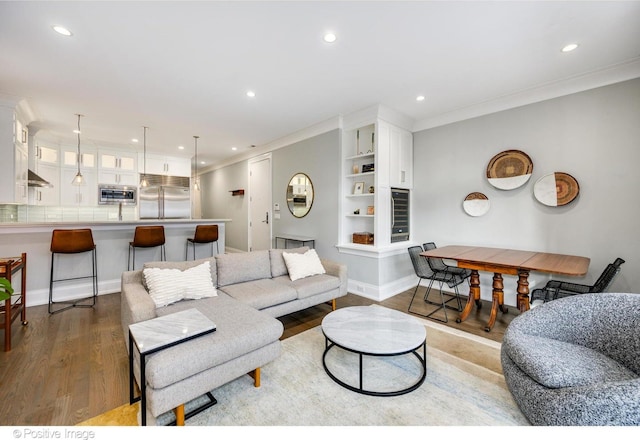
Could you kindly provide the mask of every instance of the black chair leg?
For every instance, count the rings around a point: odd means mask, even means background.
[[[431,291],[434,281],[435,280],[431,279],[428,286],[423,299],[425,303],[432,304],[441,306],[431,312],[427,314],[420,313],[415,311],[412,311],[411,308],[419,287],[421,279],[420,278],[418,284],[415,289],[407,312],[414,314],[427,318],[433,319],[442,322],[449,322],[446,313],[446,309],[444,310],[445,314],[445,320],[439,319],[431,316],[435,313],[441,309],[443,309],[445,304],[444,298],[442,295],[442,289],[440,289],[440,293],[442,301],[442,304],[428,300],[428,297]]]
[[[55,252],[52,253],[51,260],[51,265],[49,289],[48,314],[56,314],[71,308],[93,308],[96,304],[96,299],[98,295],[97,262],[97,254],[95,249],[92,250],[92,272],[91,276],[82,276],[73,278],[61,279],[54,279],[54,270]],[[73,300],[59,301],[53,301],[53,290],[54,282],[66,281],[83,279],[92,278],[92,296]],[[66,306],[53,310],[53,304],[65,304]],[[91,304],[81,304],[81,302],[91,299]]]
[[[52,313],[53,295],[53,287],[54,265],[54,253],[52,253],[51,258],[51,268],[50,275],[49,292],[49,296],[48,311],[50,315]]]
[[[428,299],[434,279],[433,281],[432,279],[429,285],[429,288],[426,293],[424,299],[425,303],[426,303],[438,306],[437,308],[425,316],[440,322],[447,323],[448,321],[447,310],[446,312],[447,305],[442,290],[442,283],[440,283],[440,287],[439,291],[441,302],[435,302]],[[444,313],[444,319],[431,316],[442,309]]]
[[[415,312],[411,312],[411,307],[415,298],[417,292],[420,285],[421,280],[419,277],[418,283],[416,287],[412,296],[412,298],[409,305],[408,310],[409,313],[413,313]],[[418,314],[417,312],[416,314]]]

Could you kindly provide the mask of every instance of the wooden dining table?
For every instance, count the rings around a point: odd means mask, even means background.
[[[452,245],[434,249],[420,253],[426,257],[434,257],[457,261],[457,267],[471,269],[469,297],[466,304],[457,321],[462,322],[469,316],[474,306],[481,308],[479,271],[493,272],[492,308],[489,320],[484,330],[489,332],[495,323],[498,310],[506,314],[507,310],[504,304],[504,284],[502,275],[518,275],[517,288],[517,307],[520,312],[529,311],[529,289],[528,276],[531,271],[572,276],[582,276],[586,274],[591,260],[585,257],[542,252],[485,247]]]

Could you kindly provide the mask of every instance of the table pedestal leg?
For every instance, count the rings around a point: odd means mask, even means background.
[[[489,320],[486,327],[485,326],[485,331],[490,332],[495,323],[497,316],[498,309],[504,313],[508,313],[508,309],[504,305],[503,279],[501,273],[494,273],[493,282],[492,303],[492,307]]]
[[[469,315],[473,308],[474,302],[479,309],[481,307],[480,296],[480,282],[478,270],[472,270],[470,278],[470,289],[468,299],[464,309],[456,320],[457,323],[464,321]]]
[[[529,301],[529,287],[528,279],[529,271],[525,270],[519,270],[518,274],[519,278],[518,280],[517,295],[517,307],[521,313],[529,310],[530,306]]]

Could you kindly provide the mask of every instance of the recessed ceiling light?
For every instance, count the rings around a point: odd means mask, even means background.
[[[139,141],[139,140],[135,138],[134,138],[130,140],[134,143],[140,142]]]
[[[330,32],[324,35],[323,40],[328,43],[332,43],[336,41],[337,38],[335,34]]]
[[[237,147],[232,147],[232,149],[231,147],[232,151],[236,151],[237,149]]]
[[[425,96],[421,95],[420,95],[416,97],[416,101],[420,102],[425,100]]]
[[[80,130],[76,129],[75,130],[74,128],[73,133],[78,134],[82,133],[81,132]]]
[[[246,92],[246,94],[247,96],[252,98],[255,97],[255,92],[250,90]]]
[[[177,149],[184,150],[184,146],[181,145],[177,147],[179,148]]]
[[[53,30],[62,35],[67,36],[71,36],[73,35],[71,31],[64,27],[59,25],[56,25],[52,26]]]
[[[574,50],[578,47],[578,44],[574,43],[572,43],[567,45],[562,48],[562,52],[570,52]]]
[[[204,165],[205,163],[205,161],[201,161],[200,164]]]

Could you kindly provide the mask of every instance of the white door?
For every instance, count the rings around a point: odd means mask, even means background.
[[[271,203],[272,199],[271,188],[271,156],[254,159],[249,162],[249,205],[248,209],[249,213],[249,250],[265,250],[271,248]]]

